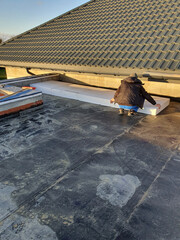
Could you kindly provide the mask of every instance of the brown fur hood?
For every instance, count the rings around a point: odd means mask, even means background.
[[[144,85],[141,81],[142,80],[137,79],[139,78],[132,77],[128,77],[123,80],[122,81],[129,83],[135,84],[139,84]]]

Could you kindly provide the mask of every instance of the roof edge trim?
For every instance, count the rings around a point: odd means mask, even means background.
[[[66,65],[52,64],[36,63],[20,62],[16,62],[0,61],[0,66],[10,67],[14,67],[31,68],[37,69],[57,71],[72,72],[87,73],[100,74],[104,74],[117,76],[124,75],[128,75],[133,72],[136,72],[139,76],[143,76],[143,74],[144,74],[151,71],[157,74],[161,74],[163,73],[158,70],[150,69],[141,68],[143,69],[133,68],[126,68],[108,67],[90,66]],[[167,73],[171,75],[176,74],[174,75],[180,74],[180,71],[174,71],[164,70],[163,74],[164,73]]]

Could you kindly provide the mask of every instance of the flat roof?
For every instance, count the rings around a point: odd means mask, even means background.
[[[180,209],[179,201],[180,191],[179,185],[180,159],[180,134],[179,121],[180,103],[171,101],[169,107],[156,116],[146,116],[140,113],[133,117],[119,116],[116,109],[48,95],[44,95],[44,104],[42,108],[34,109],[0,120],[0,238],[9,240],[20,239],[38,238],[52,240],[60,239],[83,240],[96,240],[113,239],[117,240],[154,239],[177,239],[180,234],[180,230],[178,225]]]

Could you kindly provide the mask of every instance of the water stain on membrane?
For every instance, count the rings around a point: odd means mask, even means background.
[[[33,218],[35,219],[30,219],[19,216],[15,214],[13,217],[5,220],[2,227],[0,229],[0,239],[17,240],[43,240],[56,240],[58,239],[55,232],[49,227],[45,225],[40,224],[40,223],[37,217]]]
[[[125,206],[130,199],[131,199],[134,194],[136,190],[141,184],[139,180],[136,176],[128,175],[128,174],[123,176],[121,175],[110,175],[106,174],[108,175],[102,175],[98,178],[100,178],[101,182],[97,187],[97,196],[104,200],[108,200],[113,206],[117,206],[121,207]]]
[[[36,215],[34,219],[29,218],[25,218],[16,214],[13,215],[4,220],[2,219],[5,218],[7,214],[14,210],[17,206],[15,202],[13,201],[11,196],[16,189],[14,186],[9,186],[7,181],[3,183],[0,183],[0,216],[1,220],[3,220],[0,225],[0,239],[17,240],[38,240],[36,239],[43,240],[57,240],[57,238],[56,234],[51,228],[46,225],[42,225],[38,219]],[[45,199],[43,196],[38,199],[37,204],[39,204]]]
[[[2,219],[10,212],[14,209],[16,208],[16,204],[13,201],[11,197],[11,195],[16,189],[15,187],[0,183],[0,207],[1,205],[0,210],[0,218]]]

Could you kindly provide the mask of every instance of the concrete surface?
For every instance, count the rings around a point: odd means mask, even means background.
[[[0,240],[7,240],[93,240],[175,240],[180,239],[180,173],[180,130],[179,126],[180,114],[180,104],[172,101],[169,106],[157,116],[138,114],[132,117],[124,116],[118,116],[116,109],[53,96],[44,95],[44,107],[26,111],[11,117],[0,120]]]
[[[82,101],[101,105],[106,106],[118,108],[119,104],[110,104],[110,100],[114,95],[115,91],[107,89],[91,87],[80,85],[63,82],[57,81],[49,81],[47,82],[31,84],[32,87],[36,87],[36,89],[43,92],[44,93],[53,95]],[[137,111],[145,114],[156,115],[164,109],[169,105],[170,99],[168,98],[153,96],[153,97],[157,103],[161,104],[161,109],[159,109],[155,106],[145,100],[144,106],[143,109],[140,109]]]

